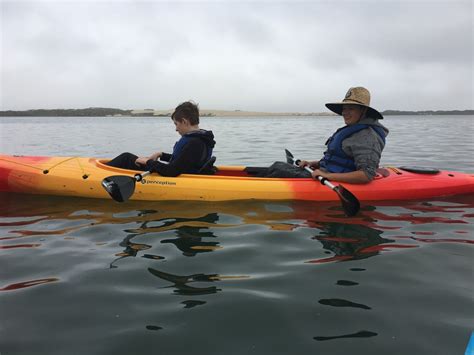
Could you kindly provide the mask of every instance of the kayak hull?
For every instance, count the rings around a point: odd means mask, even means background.
[[[200,175],[184,174],[177,177],[165,177],[154,174],[147,176],[140,182],[136,183],[135,193],[129,199],[136,200],[168,201],[181,200],[206,201],[257,200],[290,200],[335,201],[340,198],[329,188],[312,179],[295,179],[263,178],[253,177],[244,166],[219,166],[217,175]],[[104,178],[116,175],[134,176],[137,171],[114,168],[103,164],[108,160],[83,157],[53,157],[0,155],[0,191],[24,193],[111,199],[101,184]],[[435,174],[414,173],[391,167],[383,169],[384,174],[378,175],[370,184],[343,184],[349,190],[361,201],[426,199],[434,197],[474,193],[474,174],[446,171]]]

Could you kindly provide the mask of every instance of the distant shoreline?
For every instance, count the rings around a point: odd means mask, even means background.
[[[156,110],[152,109],[138,110],[124,110],[113,108],[87,108],[85,109],[41,109],[18,111],[12,110],[0,111],[0,117],[170,117],[173,110]],[[329,116],[336,115],[330,112],[311,112],[307,113],[291,112],[266,112],[246,111],[236,110],[232,111],[228,110],[214,110],[200,109],[200,117],[277,117],[281,116],[288,117],[302,117]],[[474,110],[441,110],[409,111],[387,110],[381,112],[384,116],[401,115],[474,115]]]

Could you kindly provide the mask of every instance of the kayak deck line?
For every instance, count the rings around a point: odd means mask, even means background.
[[[41,168],[27,164],[25,164],[15,161],[2,158],[0,158],[0,161],[4,161],[9,163],[16,164],[31,168],[33,169],[42,170]]]
[[[21,163],[17,161],[0,158],[1,161],[5,161],[14,164],[16,164],[31,168],[31,169],[42,170],[43,174],[48,174],[51,170],[60,165],[68,161],[76,159],[83,173],[82,177],[86,180],[89,175],[85,173],[84,169],[80,161],[79,157],[71,157],[59,162],[48,168],[44,169],[41,168],[30,164],[27,164]]]
[[[155,174],[148,175],[136,183],[136,188],[131,200],[174,201],[180,200],[207,201],[256,200],[295,200],[318,201],[337,201],[338,197],[334,192],[311,178],[269,178],[256,176],[263,168],[239,166],[217,166],[217,173],[213,175],[203,175],[183,174],[177,177],[166,177]],[[141,171],[122,169],[105,165],[108,160],[88,157],[47,157],[0,155],[0,191],[24,193],[111,199],[101,184],[104,178],[116,175],[133,177]],[[411,200],[462,194],[474,194],[474,174],[441,170],[436,173],[416,173],[404,170],[400,167],[385,167],[378,170],[376,178],[368,184],[342,184],[362,201],[401,200]]]

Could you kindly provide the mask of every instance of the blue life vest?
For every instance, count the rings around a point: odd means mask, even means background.
[[[190,134],[186,134],[181,137],[180,140],[175,143],[170,161],[171,162],[179,156],[187,143],[193,138],[199,138],[199,133],[195,132],[191,132]],[[206,151],[204,152],[200,162],[196,162],[196,166],[202,167],[208,160],[212,157],[213,149],[206,144]],[[189,173],[196,173],[200,169],[190,169]]]
[[[332,173],[342,173],[356,171],[357,169],[355,163],[354,158],[347,155],[342,148],[342,141],[355,133],[367,128],[373,128],[383,141],[385,144],[385,132],[382,127],[368,124],[355,124],[340,128],[330,137],[326,143],[327,149],[324,153],[324,155],[320,162],[320,167]]]

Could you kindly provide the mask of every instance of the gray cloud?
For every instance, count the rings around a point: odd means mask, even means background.
[[[215,2],[139,2],[5,1],[1,2],[1,56],[0,101],[1,109],[68,108],[99,106],[130,108],[169,108],[184,100],[193,99],[206,108],[276,111],[325,111],[324,102],[340,100],[349,86],[364,85],[372,91],[374,106],[380,109],[473,109],[473,6],[471,1],[368,1]]]

